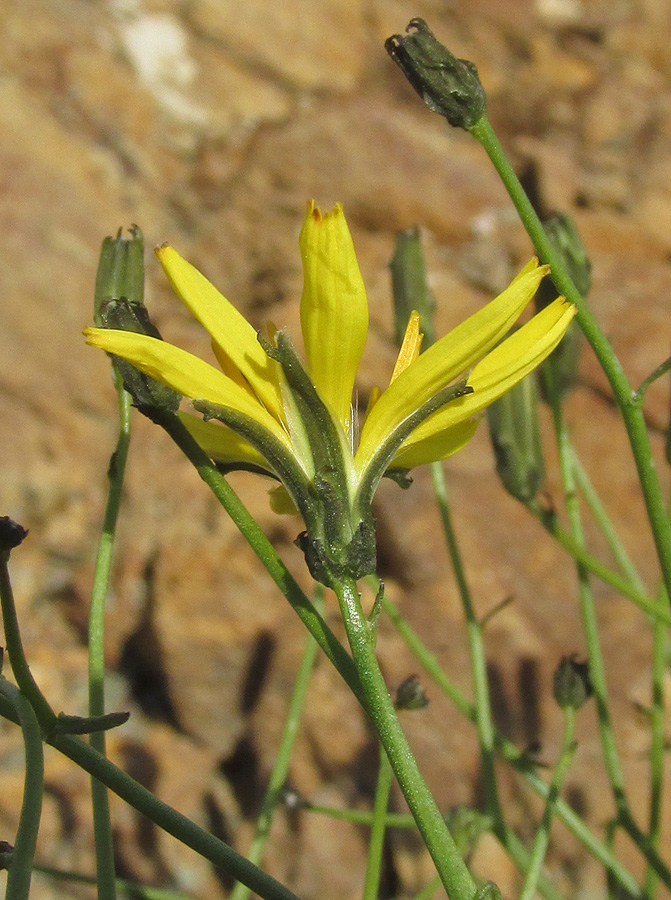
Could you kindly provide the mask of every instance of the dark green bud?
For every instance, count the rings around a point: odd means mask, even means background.
[[[414,674],[407,677],[397,688],[395,705],[398,710],[418,710],[425,709],[429,704],[429,700],[423,687],[419,681],[418,676]]]
[[[158,409],[164,412],[176,413],[181,400],[181,395],[160,382],[141,372],[130,363],[118,357],[112,356],[114,364],[123,381],[124,387],[133,398],[135,406],[142,411]],[[161,335],[150,319],[146,308],[143,304],[122,297],[118,299],[109,299],[101,303],[99,314],[102,327],[147,335],[159,339]]]
[[[417,226],[396,234],[395,250],[390,265],[395,315],[395,335],[398,346],[402,344],[409,318],[413,311],[417,311],[421,317],[421,330],[424,336],[423,343],[425,347],[432,343],[435,339],[434,317],[435,311],[435,300],[428,285],[427,272],[421,242],[420,232]]]
[[[553,694],[558,705],[562,708],[571,707],[577,711],[593,695],[593,689],[589,674],[589,668],[587,662],[580,662],[573,656],[563,658],[554,674],[553,683]]]
[[[20,545],[29,532],[19,524],[7,516],[0,516],[0,556],[8,559],[12,550]]]
[[[130,227],[130,238],[123,238],[121,228],[115,238],[108,236],[103,240],[101,248],[95,286],[94,320],[97,327],[105,327],[100,309],[105,301],[125,298],[132,304],[142,304],[144,300],[144,244],[142,232],[136,225]]]
[[[591,274],[592,266],[576,225],[572,218],[564,214],[555,214],[544,222],[544,228],[556,251],[560,254],[577,289],[582,297],[586,297],[591,287]],[[550,398],[549,377],[552,381],[552,388],[561,398],[576,382],[580,354],[583,343],[583,335],[576,321],[572,321],[560,344],[541,367],[541,390],[544,399],[549,402]],[[537,292],[535,300],[537,311],[550,304],[559,295],[550,279],[544,279]]]
[[[469,61],[458,59],[437,40],[423,19],[414,17],[406,27],[407,36],[394,35],[385,42],[385,49],[401,69],[412,86],[430,109],[445,117],[450,125],[468,130],[483,117],[486,107],[486,96],[481,84],[475,64]]]
[[[538,391],[535,376],[532,372],[487,409],[490,436],[495,455],[497,472],[505,489],[514,497],[522,502],[530,501],[544,485],[545,469],[538,414]]]
[[[58,716],[52,730],[51,734],[65,734],[82,735],[105,731],[125,724],[130,718],[130,712],[114,712],[98,716],[84,717],[73,715],[67,715],[61,712]]]
[[[9,870],[12,860],[14,848],[13,845],[6,841],[2,840],[0,843],[0,871]]]

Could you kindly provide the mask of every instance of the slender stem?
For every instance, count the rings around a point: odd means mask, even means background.
[[[333,819],[370,827],[373,823],[373,813],[368,810],[334,808],[306,802],[301,805],[301,809],[307,812],[325,815]],[[387,812],[385,816],[385,828],[417,829],[417,824],[412,815],[407,814]]]
[[[377,900],[380,881],[386,826],[386,817],[392,781],[392,770],[384,749],[380,743],[378,778],[373,811],[366,870],[362,900]]]
[[[560,528],[554,516],[548,516],[535,500],[526,504],[528,509],[554,539],[561,546],[579,563],[586,569],[614,588],[620,593],[633,601],[643,612],[665,624],[671,626],[671,615],[667,604],[660,604],[640,591],[630,580],[614,572],[603,563],[587,552],[586,548],[574,539],[574,537]]]
[[[18,686],[22,694],[31,705],[36,715],[43,733],[48,733],[56,721],[56,716],[41,692],[31,673],[25,654],[21,638],[15,604],[8,568],[8,555],[0,553],[0,597],[6,645],[12,670]]]
[[[266,537],[225,478],[176,416],[157,414],[156,420],[171,437],[193,465],[237,527],[312,636],[337,670],[359,702],[365,707],[362,691],[353,661],[337,638],[294,579]]]
[[[52,732],[48,739],[48,743],[84,770],[107,786],[110,790],[159,827],[204,858],[231,874],[235,878],[243,882],[265,900],[297,900],[296,896],[286,887],[251,863],[229,846],[156,797],[148,790],[79,738],[71,735]],[[18,724],[18,716],[11,703],[0,692],[0,716]]]
[[[633,398],[633,402],[642,403],[645,393],[652,383],[657,380],[665,374],[671,369],[671,356],[663,362],[644,380],[636,391]]]
[[[506,829],[498,791],[494,757],[494,731],[482,629],[475,612],[452,520],[443,465],[438,462],[431,465],[431,472],[434,491],[466,621],[470,653],[475,702],[476,722],[481,757],[482,775],[485,791],[486,812],[492,817],[494,824],[494,833],[500,836]]]
[[[423,778],[399,722],[377,661],[370,629],[361,605],[360,597],[354,580],[343,580],[333,585],[340,607],[355,666],[357,670],[369,714],[406,800],[448,893],[452,900],[471,900],[475,890],[475,884]]]
[[[482,145],[497,171],[516,208],[521,220],[542,260],[550,264],[554,283],[560,292],[578,307],[576,318],[609,381],[624,421],[631,446],[651,527],[668,599],[671,603],[671,523],[667,515],[657,472],[652,455],[649,437],[640,402],[634,393],[621,365],[607,339],[587,305],[577,290],[561,257],[548,238],[541,223],[485,115],[469,130]]]
[[[283,732],[273,768],[271,772],[267,789],[256,824],[256,831],[247,855],[248,859],[256,865],[260,864],[269,834],[273,816],[286,780],[292,752],[305,703],[318,646],[312,637],[308,636],[286,716]],[[238,882],[232,890],[229,900],[248,900],[251,892],[248,886]],[[315,605],[320,612],[323,607],[324,587],[316,584],[315,593]]]
[[[117,890],[127,895],[133,900],[193,900],[190,896],[184,893],[163,888],[150,887],[124,879],[116,878],[116,884]],[[57,880],[95,886],[97,882],[96,876],[90,876],[49,866],[35,865],[33,871]]]
[[[610,712],[609,700],[595,606],[587,572],[581,564],[577,563],[579,598],[589,662],[590,679],[594,690],[602,753],[616,808],[619,823],[667,886],[671,887],[671,873],[634,819],[627,799],[623,775],[619,760]],[[567,510],[573,537],[580,546],[585,545],[579,504],[575,491],[575,479],[573,465],[573,454],[568,433],[564,425],[561,404],[556,395],[551,403]]]
[[[550,832],[560,790],[574,754],[575,749],[573,737],[574,733],[575,711],[574,707],[566,707],[564,711],[565,721],[565,728],[562,746],[558,763],[554,771],[540,825],[536,833],[529,866],[520,895],[519,900],[532,900],[536,892],[541,870],[549,842]]]
[[[628,814],[629,806],[626,796],[624,781],[616,746],[610,713],[609,699],[595,607],[588,574],[581,564],[577,563],[579,601],[588,656],[590,678],[594,691],[603,758],[618,814]],[[566,506],[573,538],[580,546],[585,543],[578,498],[575,489],[575,480],[573,466],[573,455],[569,436],[564,424],[560,401],[555,396],[551,404]]]
[[[25,771],[23,799],[18,828],[7,879],[5,900],[28,900],[30,889],[32,870],[42,806],[44,771],[42,736],[41,729],[32,705],[19,690],[0,675],[0,692],[12,705],[16,713],[23,735],[25,751]]]
[[[664,783],[665,741],[665,707],[664,686],[668,662],[669,640],[667,630],[663,624],[658,621],[653,624],[652,698],[652,703],[650,711],[650,791],[648,837],[650,844],[656,851],[659,847],[661,832]],[[653,900],[657,881],[655,872],[649,863],[645,877],[645,889],[648,900]]]
[[[121,500],[123,481],[130,442],[130,422],[131,396],[124,390],[121,378],[115,368],[115,381],[118,395],[119,433],[116,448],[111,458],[108,473],[109,487],[93,582],[89,620],[88,647],[88,670],[89,716],[101,716],[105,714],[105,652],[104,637],[105,609],[117,522]],[[92,779],[91,785],[98,896],[99,900],[115,900],[116,894],[114,851],[107,788],[97,780]],[[100,753],[106,755],[105,731],[90,734],[90,745]]]
[[[383,603],[385,611],[419,664],[435,682],[442,692],[464,716],[472,722],[476,723],[476,710],[461,691],[448,677],[440,665],[435,655],[429,650],[386,594]],[[558,816],[570,831],[632,897],[640,900],[642,893],[638,884],[631,874],[615,857],[602,842],[598,840],[581,819],[566,802],[559,798],[556,810]],[[496,733],[496,747],[503,757],[527,782],[539,796],[546,798],[550,788],[533,768],[527,756],[515,747],[513,743]],[[656,857],[657,872],[664,864]],[[671,886],[671,880],[664,882]]]
[[[575,479],[587,502],[620,568],[629,580],[632,586],[641,594],[646,594],[646,588],[603,504],[580,460],[573,446],[571,450],[572,463]],[[663,598],[657,597],[654,605],[664,608]]]

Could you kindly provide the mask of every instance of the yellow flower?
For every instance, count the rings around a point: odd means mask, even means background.
[[[504,292],[420,355],[417,317],[412,317],[391,382],[370,406],[362,426],[352,403],[353,389],[368,330],[368,304],[351,237],[340,204],[324,215],[310,202],[299,240],[304,276],[300,316],[306,363],[301,362],[283,330],[265,340],[208,280],[168,245],[155,251],[176,293],[209,333],[219,368],[177,347],[147,335],[107,329],[86,328],[87,342],[123,359],[191,400],[207,421],[182,412],[181,418],[210,458],[229,467],[252,467],[280,478],[309,526],[316,503],[327,518],[332,501],[348,521],[335,530],[346,544],[367,516],[373,493],[385,471],[403,469],[448,457],[471,440],[482,411],[543,361],[560,341],[576,310],[561,297],[502,342],[550,270],[533,259]]]

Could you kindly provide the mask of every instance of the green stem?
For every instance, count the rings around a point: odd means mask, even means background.
[[[634,819],[627,799],[623,775],[616,746],[611,716],[604,664],[599,637],[595,605],[587,571],[581,564],[577,563],[579,599],[589,662],[590,678],[594,692],[602,753],[616,808],[619,823],[627,833],[651,866],[667,885],[671,888],[671,873]],[[573,538],[581,546],[585,545],[579,503],[575,490],[575,479],[573,465],[573,454],[569,437],[564,425],[560,400],[555,396],[552,405],[552,410],[567,511]]]
[[[34,710],[43,733],[47,734],[56,723],[56,716],[41,692],[30,671],[22,643],[12,588],[8,568],[8,555],[0,552],[0,597],[6,645],[12,670],[18,686],[22,694]]]
[[[370,628],[363,611],[356,584],[353,579],[343,580],[333,585],[340,607],[347,635],[369,714],[406,800],[451,900],[471,900],[475,890],[475,884],[423,778],[399,722],[376,657]]]
[[[573,737],[574,733],[575,711],[574,707],[566,707],[564,711],[565,721],[565,731],[559,761],[554,771],[540,825],[536,833],[529,866],[520,895],[519,900],[532,900],[536,892],[541,870],[549,842],[551,826],[555,811],[560,790],[574,754],[575,749]]]
[[[476,615],[452,521],[445,476],[440,462],[431,465],[431,472],[434,491],[466,621],[470,653],[475,702],[476,724],[480,749],[483,782],[485,791],[485,810],[493,818],[495,835],[501,836],[506,829],[498,791],[494,757],[494,726],[492,718],[486,658],[481,626]]]
[[[25,774],[23,799],[18,828],[7,879],[5,900],[28,900],[30,889],[32,871],[42,807],[44,768],[42,737],[40,726],[32,706],[16,687],[0,675],[0,694],[9,701],[14,709],[23,734],[25,753]]]
[[[256,831],[246,858],[256,865],[260,864],[270,830],[271,822],[287,777],[291,756],[307,695],[311,675],[317,652],[317,645],[312,637],[308,636],[287,713],[282,736],[261,809],[256,824]],[[232,890],[229,900],[248,900],[251,892],[248,886],[239,882]],[[320,611],[323,607],[324,589],[320,584],[315,586],[315,605]]]
[[[581,463],[573,447],[571,451],[572,465],[576,481],[585,498],[608,545],[620,568],[637,592],[643,595],[647,592],[645,586],[606,510],[587,473]],[[659,596],[655,602],[656,606],[663,608]]]
[[[147,886],[120,878],[115,879],[117,890],[127,895],[133,900],[193,900],[190,896],[181,892]],[[97,882],[96,876],[90,876],[49,866],[35,865],[33,871],[54,879],[75,883],[95,886]]]
[[[620,593],[630,599],[645,613],[657,620],[671,626],[671,615],[667,605],[662,605],[646,595],[633,585],[629,579],[614,572],[607,566],[593,556],[572,536],[560,528],[554,516],[549,516],[535,500],[526,504],[528,509],[558,544],[562,547],[579,563],[588,571],[593,573],[605,583],[611,586]]]
[[[287,888],[234,851],[230,846],[215,837],[180,813],[157,798],[148,790],[79,738],[71,735],[52,732],[47,742],[85,771],[106,785],[110,790],[159,827],[204,858],[246,884],[265,900],[297,900],[296,896]],[[18,717],[11,703],[0,693],[0,716],[18,724]]]
[[[641,384],[635,392],[632,402],[641,404],[645,394],[652,383],[657,380],[665,374],[671,369],[671,357],[669,357],[657,367],[655,369]]]
[[[476,723],[476,709],[446,675],[435,656],[429,650],[386,594],[382,606],[406,644],[421,666],[434,681],[443,693],[463,715],[472,722]],[[569,830],[633,898],[640,900],[642,893],[638,883],[628,871],[614,856],[603,843],[599,841],[567,803],[560,798],[557,803],[556,813]],[[516,748],[514,744],[496,733],[495,737],[497,750],[514,769],[519,772],[535,792],[543,798],[547,797],[549,787],[533,768],[527,756]],[[657,856],[659,867],[664,866]]]
[[[577,563],[579,601],[588,656],[590,678],[594,691],[603,757],[618,815],[629,813],[629,806],[626,796],[624,781],[616,746],[610,713],[609,699],[595,607],[588,574],[581,564]],[[552,403],[552,410],[566,505],[572,536],[579,545],[584,546],[584,536],[578,497],[575,490],[575,480],[573,466],[573,454],[569,436],[564,424],[560,400],[555,397]]]
[[[386,826],[386,818],[392,781],[392,770],[384,749],[380,743],[378,778],[374,804],[368,852],[367,863],[362,900],[377,900],[380,881]]]
[[[108,473],[109,487],[93,582],[89,617],[88,668],[89,716],[101,716],[105,714],[105,652],[104,637],[105,609],[117,522],[121,500],[123,481],[130,442],[130,421],[131,397],[124,389],[120,375],[115,371],[115,381],[118,395],[119,433],[116,448],[111,458]],[[98,900],[115,900],[116,890],[113,839],[107,790],[105,786],[93,778],[91,783]],[[90,734],[90,745],[104,756],[106,752],[105,731]]]
[[[652,455],[649,437],[640,402],[633,390],[616,355],[587,305],[576,289],[560,254],[549,240],[537,215],[502,148],[485,114],[470,130],[473,135],[482,145],[497,171],[516,208],[521,220],[541,259],[550,264],[554,283],[559,291],[578,307],[576,318],[609,381],[624,421],[631,446],[651,527],[668,599],[671,603],[671,523],[667,515],[657,472]]]
[[[225,478],[193,438],[177,416],[157,413],[155,420],[171,437],[193,465],[237,527],[312,636],[345,681],[354,695],[365,708],[361,686],[352,659],[297,583],[255,521]]]
[[[650,792],[648,837],[651,847],[658,851],[661,833],[664,781],[665,743],[665,706],[664,689],[669,649],[669,640],[667,630],[663,624],[658,621],[653,624],[652,700],[650,715]],[[654,869],[648,864],[645,877],[645,890],[648,900],[653,900],[657,881]]]

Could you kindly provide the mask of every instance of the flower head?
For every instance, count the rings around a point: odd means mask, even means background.
[[[182,412],[181,418],[210,458],[228,468],[254,468],[279,479],[303,517],[308,531],[303,543],[312,573],[327,583],[333,574],[365,574],[374,564],[375,546],[369,505],[383,474],[446,458],[466,444],[473,435],[483,410],[544,360],[560,341],[576,309],[561,297],[502,342],[550,269],[532,260],[504,292],[420,355],[418,317],[412,315],[389,387],[373,396],[362,425],[352,405],[353,389],[368,330],[367,298],[350,234],[340,204],[324,215],[310,202],[299,240],[304,276],[300,318],[306,361],[301,360],[284,330],[264,339],[208,280],[168,245],[155,251],[176,293],[210,334],[218,368],[181,349],[152,336],[111,329],[86,328],[87,342],[123,359],[188,398],[203,418]]]

